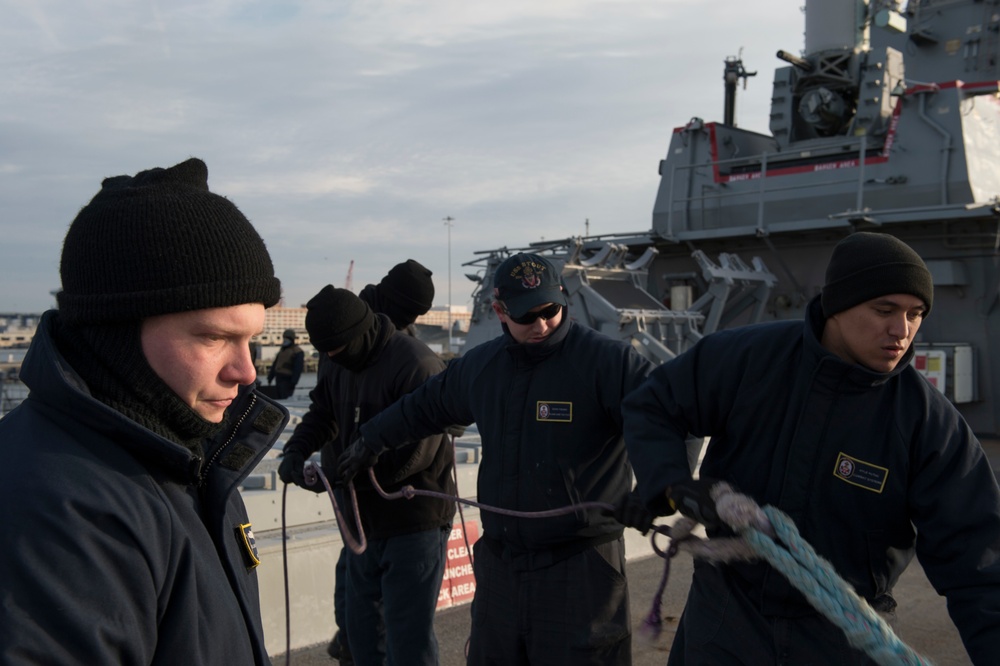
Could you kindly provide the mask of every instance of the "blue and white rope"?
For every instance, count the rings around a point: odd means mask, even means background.
[[[750,498],[734,491],[727,483],[719,482],[711,490],[720,519],[736,531],[740,537],[703,540],[689,535],[693,521],[676,524],[669,535],[683,540],[670,547],[675,553],[678,546],[698,557],[718,562],[762,558],[783,575],[804,595],[808,602],[844,632],[850,644],[884,666],[930,666],[930,661],[918,654],[898,638],[882,617],[841,578],[830,563],[822,557],[803,539],[791,518],[777,508],[769,506],[761,508]]]

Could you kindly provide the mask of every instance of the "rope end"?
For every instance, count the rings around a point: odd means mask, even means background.
[[[639,627],[637,633],[640,640],[646,643],[654,643],[658,639],[662,632],[663,623],[658,608],[650,611],[650,612]]]

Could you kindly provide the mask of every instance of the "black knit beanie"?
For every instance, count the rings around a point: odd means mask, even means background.
[[[60,269],[62,289],[57,295],[61,317],[68,322],[129,322],[163,314],[252,303],[274,306],[280,298],[280,286],[265,244],[245,216],[227,199],[209,191],[207,183],[208,171],[204,162],[194,157],[173,167],[144,170],[133,177],[121,176],[104,179],[101,191],[75,216],[64,241]]]
[[[431,271],[415,260],[410,259],[396,265],[387,273],[376,287],[385,314],[389,316],[397,327],[408,325],[414,321],[417,317],[426,313],[432,305],[435,292]]]
[[[325,354],[346,345],[356,338],[364,334],[372,327],[374,315],[369,306],[350,291],[328,285],[306,303],[307,311],[305,323],[312,344],[318,352]]]
[[[826,283],[822,290],[821,300],[824,316],[828,317],[880,296],[892,294],[908,294],[920,298],[926,306],[925,316],[930,312],[933,300],[933,282],[930,272],[921,257],[904,242],[888,234],[867,232],[857,232],[846,237],[835,246],[826,273]]]

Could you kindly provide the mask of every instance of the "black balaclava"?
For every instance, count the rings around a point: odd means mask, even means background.
[[[414,323],[417,317],[426,313],[432,306],[435,292],[431,271],[415,260],[410,259],[395,265],[374,288],[377,306],[372,306],[375,311],[388,315],[397,329],[403,329]]]
[[[312,345],[322,354],[344,347],[330,359],[351,371],[357,372],[364,368],[372,351],[378,332],[378,321],[368,304],[350,291],[327,285],[307,303],[306,325]]]

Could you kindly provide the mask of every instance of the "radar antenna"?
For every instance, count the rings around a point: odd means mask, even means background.
[[[742,79],[744,89],[746,89],[746,79],[752,76],[756,76],[757,72],[746,72],[742,60],[742,47],[738,56],[727,56],[725,60],[724,78],[725,88],[724,125],[735,126],[735,112],[736,90],[737,83]]]

